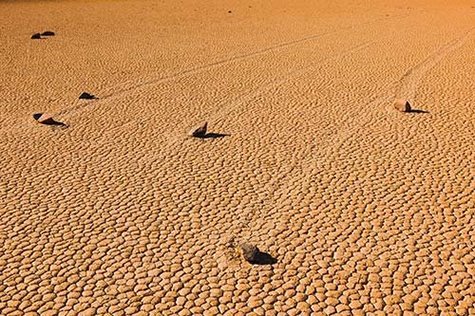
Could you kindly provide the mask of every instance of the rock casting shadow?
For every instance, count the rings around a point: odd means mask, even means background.
[[[42,113],[35,113],[34,115],[33,113],[33,117],[37,122],[39,120],[42,115]]]
[[[83,92],[79,97],[79,99],[86,100],[94,100],[99,98],[94,95],[86,92]]]
[[[47,118],[47,119],[40,122],[39,123],[44,125],[55,126],[67,127],[67,124],[57,121],[50,117],[51,118]],[[35,113],[34,115],[33,113],[33,118],[37,121],[41,118],[42,114],[40,113]]]

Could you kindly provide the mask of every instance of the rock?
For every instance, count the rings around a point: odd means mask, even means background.
[[[410,112],[411,110],[411,106],[409,102],[409,101],[403,99],[399,99],[395,101],[394,105],[395,109],[401,112]]]
[[[242,243],[239,245],[239,249],[244,259],[250,263],[254,263],[257,261],[257,257],[260,252],[258,248],[255,245],[247,243]]]
[[[188,134],[188,135],[192,137],[196,137],[201,138],[206,136],[207,128],[207,122],[205,122],[192,128]]]
[[[244,258],[248,263],[255,265],[268,265],[273,264],[277,262],[277,260],[269,254],[265,252],[260,251],[257,246],[248,242],[244,241],[240,241],[236,240],[236,237],[232,236],[227,243],[227,248],[232,249],[235,256],[238,256],[234,258],[240,261],[239,258],[240,257]]]
[[[37,113],[33,114],[33,117],[38,123],[46,125],[65,126],[67,125],[63,123],[55,120],[54,119],[52,116],[52,115],[45,113]]]
[[[257,246],[247,243],[241,243],[238,248],[238,252],[243,256],[245,260],[252,264],[263,265],[271,265],[276,263],[277,259],[272,256],[268,253],[260,251],[257,247]]]
[[[37,122],[38,120],[42,115],[42,113],[35,113],[34,112],[33,117]]]
[[[41,39],[41,34],[40,33],[36,33],[32,35],[31,38],[32,39]]]
[[[42,33],[41,32],[41,36],[53,36],[56,34],[52,31],[46,31]]]
[[[89,93],[85,92],[83,92],[79,97],[79,99],[84,99],[88,100],[97,99],[97,97]]]
[[[38,123],[45,124],[49,124],[54,122],[52,115],[45,113],[35,113],[34,115],[33,113],[33,117]]]

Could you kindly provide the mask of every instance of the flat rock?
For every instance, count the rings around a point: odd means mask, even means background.
[[[54,121],[52,115],[45,113],[36,113],[32,115],[34,116],[33,117],[38,123],[45,124],[53,123]]]
[[[399,99],[395,101],[394,105],[395,109],[401,112],[409,112],[411,111],[411,107],[410,102],[404,99]]]
[[[54,119],[52,115],[47,113],[35,113],[34,115],[33,113],[33,117],[38,123],[46,125],[65,126],[67,125],[63,123],[55,120]]]
[[[197,138],[205,137],[207,130],[207,122],[205,122],[192,128],[188,134],[189,136],[194,137],[199,137]]]
[[[36,33],[32,35],[31,38],[32,39],[41,39],[41,34],[40,33]]]
[[[87,92],[83,92],[79,97],[79,99],[84,99],[88,100],[97,99],[97,97]]]

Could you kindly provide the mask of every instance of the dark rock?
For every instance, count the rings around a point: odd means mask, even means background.
[[[255,245],[247,243],[243,243],[239,245],[242,255],[246,261],[250,262],[251,263],[255,262],[258,252],[259,254],[259,249]]]
[[[41,36],[55,36],[55,33],[52,31],[46,31],[42,33],[41,32]]]
[[[34,115],[33,113],[33,118],[37,121],[41,118],[42,114],[43,113],[35,113]]]
[[[84,99],[88,100],[97,99],[97,97],[93,95],[86,92],[83,92],[79,97],[79,99]]]
[[[203,122],[205,123],[198,125],[191,129],[188,135],[192,137],[203,138],[206,136],[207,128],[207,122]]]
[[[36,33],[32,35],[31,38],[32,39],[41,39],[41,34],[40,33]]]

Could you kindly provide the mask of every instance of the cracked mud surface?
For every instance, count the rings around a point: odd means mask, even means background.
[[[321,3],[274,1],[263,4],[252,1],[131,1],[0,2],[0,109],[0,315],[217,315],[258,315],[475,314],[475,109],[475,21],[474,1],[392,1]],[[259,250],[277,260],[274,264],[250,265],[231,245],[235,239],[257,245]],[[208,120],[210,132],[228,136],[197,139],[186,137],[191,127]],[[31,114],[48,112],[68,127],[38,125]],[[396,98],[406,99],[421,113],[398,113],[392,106]],[[56,36],[32,41],[32,33],[54,30]],[[83,90],[98,96],[97,100],[77,100]]]

